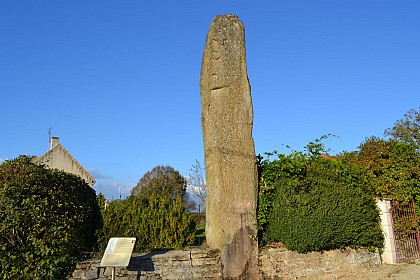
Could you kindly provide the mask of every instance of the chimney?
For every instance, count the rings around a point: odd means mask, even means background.
[[[51,150],[59,144],[59,137],[51,137],[50,142],[50,150]]]

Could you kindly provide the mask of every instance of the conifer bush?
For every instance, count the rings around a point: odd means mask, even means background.
[[[122,201],[118,200],[112,202],[107,209],[102,211],[104,226],[102,232],[100,246],[102,253],[106,247],[109,238],[114,237],[136,237],[135,251],[147,250],[157,248],[173,248],[178,249],[184,246],[192,244],[194,240],[195,226],[195,222],[191,214],[187,211],[186,206],[188,202],[186,191],[187,183],[186,179],[176,170],[170,166],[156,166],[150,171],[144,174],[137,185],[131,190],[131,196]]]
[[[135,250],[141,250],[159,248],[174,248],[178,249],[184,246],[191,244],[194,240],[195,223],[191,214],[187,211],[181,196],[171,199],[166,196],[159,196],[155,194],[151,194],[148,198],[131,196],[122,201],[113,201],[103,213],[104,226],[101,247],[102,252],[105,248],[108,240],[112,237],[137,237]]]

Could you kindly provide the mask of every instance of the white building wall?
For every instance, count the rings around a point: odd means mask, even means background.
[[[92,177],[88,174],[86,170],[83,169],[63,147],[59,143],[59,137],[51,137],[50,150],[46,155],[42,157],[37,159],[37,162],[45,165],[52,169],[57,169],[80,176],[83,180],[84,179],[91,187],[95,182]]]
[[[395,241],[394,236],[392,219],[391,210],[391,199],[376,199],[377,206],[380,210],[381,225],[384,236],[385,245],[382,257],[383,262],[389,264],[396,264],[396,256]]]

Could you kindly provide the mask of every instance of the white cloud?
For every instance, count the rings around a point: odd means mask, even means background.
[[[99,170],[89,169],[88,172],[94,177],[96,181],[95,185],[93,185],[93,189],[98,193],[96,194],[103,193],[106,198],[111,201],[119,198],[124,199],[129,196],[132,186],[125,184],[116,179],[111,176],[104,175]]]
[[[91,176],[95,178],[97,180],[104,179],[108,179],[113,177],[109,176],[108,176],[101,174],[102,173],[98,170],[90,168],[87,168],[87,170]]]

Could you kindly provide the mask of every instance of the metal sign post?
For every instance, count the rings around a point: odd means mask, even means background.
[[[110,238],[104,253],[100,266],[103,267],[112,267],[112,280],[115,280],[115,267],[127,267],[130,261],[132,252],[135,244],[136,238]]]

